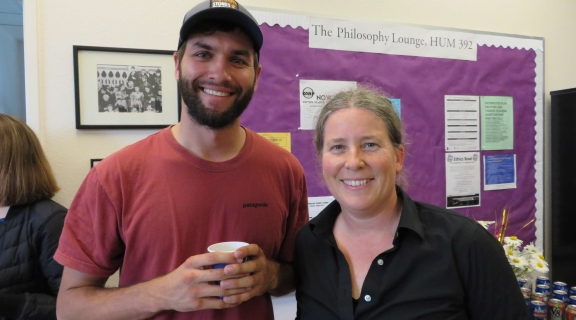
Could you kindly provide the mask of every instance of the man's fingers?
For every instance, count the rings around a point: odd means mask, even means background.
[[[257,280],[255,276],[248,276],[240,278],[223,280],[220,282],[220,286],[224,289],[244,288],[253,287],[256,285]]]
[[[199,299],[217,297],[215,298],[219,298],[224,296],[233,295],[237,294],[244,293],[250,290],[252,288],[239,287],[241,288],[228,288],[230,289],[223,288],[219,285],[214,282],[212,283],[206,283],[199,285],[194,289],[196,293],[191,293],[194,297]]]
[[[248,257],[258,255],[261,250],[258,245],[254,244],[250,244],[250,245],[239,248],[234,252],[234,256],[237,260],[239,262]]]
[[[232,276],[232,275],[249,274],[259,271],[258,264],[259,263],[255,260],[251,260],[243,263],[237,264],[233,264],[227,265],[224,269],[224,274]]]
[[[254,296],[256,295],[255,290],[250,290],[250,291],[243,293],[240,294],[227,296],[223,297],[223,302],[230,304],[239,304],[246,301],[250,299]]]
[[[187,267],[197,269],[204,269],[212,266],[218,264],[231,264],[236,263],[236,259],[233,253],[219,252],[213,252],[211,253],[207,253],[194,256],[187,259],[183,264]]]
[[[222,289],[222,295],[220,296],[224,297],[234,295],[242,294],[247,292],[251,290],[253,288],[249,287],[247,288],[243,288],[225,289],[227,290]]]
[[[195,310],[210,309],[222,309],[234,307],[240,304],[241,302],[235,303],[237,302],[233,302],[229,303],[220,298],[221,297],[215,296],[217,297],[208,297],[202,298],[197,300]],[[233,299],[236,300],[238,299]]]
[[[210,269],[200,270],[186,277],[181,280],[184,284],[188,284],[189,286],[205,284],[212,284],[216,281],[224,280],[229,279],[233,279],[247,276],[250,275],[246,273],[240,274],[236,274],[226,275],[223,268],[218,268],[216,269]]]

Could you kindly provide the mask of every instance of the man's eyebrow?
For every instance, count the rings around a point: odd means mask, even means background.
[[[232,51],[233,55],[240,56],[250,57],[250,52],[247,50],[234,50]]]
[[[202,48],[208,50],[214,50],[214,48],[210,45],[201,41],[198,41],[194,43],[193,46],[196,47]]]
[[[206,43],[201,41],[198,41],[194,43],[193,44],[194,47],[198,47],[203,49],[212,51],[215,50],[214,47]],[[238,56],[250,57],[251,56],[249,51],[248,50],[238,49],[232,51],[232,54]]]

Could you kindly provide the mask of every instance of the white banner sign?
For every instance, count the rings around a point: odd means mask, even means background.
[[[476,35],[468,33],[395,25],[373,24],[339,20],[316,18],[310,18],[309,33],[309,48],[315,48],[400,55],[476,61],[477,57],[477,50]]]

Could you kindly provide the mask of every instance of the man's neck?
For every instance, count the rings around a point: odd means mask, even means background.
[[[238,155],[244,145],[246,138],[246,131],[240,126],[238,118],[231,126],[216,130],[205,127],[198,124],[189,119],[185,113],[181,121],[171,128],[171,132],[179,144],[198,157],[205,160],[215,162],[221,162],[229,160]]]

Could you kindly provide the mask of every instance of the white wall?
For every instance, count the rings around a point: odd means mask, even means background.
[[[153,130],[75,130],[72,45],[82,45],[172,50],[176,47],[179,27],[183,16],[197,1],[169,0],[141,0],[137,1],[99,0],[52,0],[48,1],[24,0],[25,30],[27,9],[36,16],[37,28],[30,33],[37,34],[37,42],[28,46],[37,45],[38,62],[37,87],[31,77],[32,88],[28,87],[28,91],[36,89],[39,110],[38,127],[40,138],[62,189],[55,199],[64,205],[69,206],[76,191],[89,169],[89,159],[103,157],[154,132]],[[549,114],[549,91],[576,87],[576,38],[573,34],[576,29],[576,2],[572,0],[543,1],[539,0],[486,0],[482,1],[464,0],[318,0],[314,1],[302,0],[283,1],[267,0],[244,0],[241,4],[252,7],[294,11],[298,13],[351,20],[359,20],[377,22],[396,22],[541,37],[545,38],[545,71],[546,115]],[[280,299],[282,319],[293,319],[293,298]],[[550,163],[547,156],[544,163]]]

